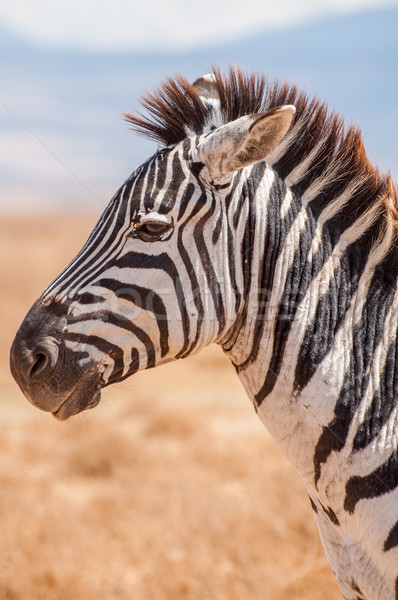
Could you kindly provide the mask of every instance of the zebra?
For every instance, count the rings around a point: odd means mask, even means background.
[[[165,80],[157,91],[143,96],[144,113],[123,115],[132,129],[158,142],[160,148],[124,182],[110,202],[81,251],[35,302],[18,330],[11,349],[11,370],[22,391],[33,404],[62,420],[98,404],[102,388],[150,367],[190,356],[211,343],[219,344],[231,361],[261,420],[303,479],[327,557],[346,600],[398,600],[398,479],[397,332],[398,319],[397,188],[389,175],[382,174],[369,163],[358,127],[346,126],[341,116],[293,85],[231,67],[225,74],[216,67],[192,84],[180,75]]]

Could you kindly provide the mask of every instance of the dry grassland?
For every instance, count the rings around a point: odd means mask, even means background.
[[[321,548],[310,506],[299,478],[280,453],[254,413],[233,370],[218,347],[210,348],[195,357],[140,374],[105,391],[101,405],[63,424],[27,404],[8,373],[8,349],[17,326],[35,298],[79,248],[94,223],[93,217],[33,217],[24,219],[2,218],[0,226],[1,311],[0,348],[0,600],[329,600],[341,598]]]

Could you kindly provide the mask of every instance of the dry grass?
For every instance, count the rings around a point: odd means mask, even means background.
[[[20,221],[8,217],[0,224],[1,280],[0,380],[2,433],[0,441],[0,495],[10,488],[0,499],[0,600],[291,600],[333,600],[341,597],[322,552],[309,504],[299,478],[279,452],[254,413],[234,373],[218,348],[211,348],[194,358],[143,373],[106,391],[102,403],[94,410],[63,424],[29,406],[7,374],[8,350],[13,334],[30,303],[80,246],[94,218],[26,218]]]

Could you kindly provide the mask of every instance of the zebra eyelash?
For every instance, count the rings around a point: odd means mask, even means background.
[[[157,215],[147,214],[140,217],[137,221],[132,224],[132,229],[128,232],[128,237],[138,238],[144,241],[164,241],[170,237],[173,231],[173,221],[171,217],[167,215],[155,214]]]

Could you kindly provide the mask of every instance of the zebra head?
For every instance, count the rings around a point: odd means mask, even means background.
[[[23,392],[34,405],[63,420],[100,402],[101,387],[120,381],[136,372],[168,361],[185,357],[211,343],[227,340],[237,323],[244,301],[244,278],[242,261],[245,245],[250,243],[250,207],[245,200],[243,173],[247,173],[276,149],[289,130],[295,111],[294,106],[275,107],[265,112],[257,112],[226,122],[217,93],[214,76],[204,76],[192,86],[181,79],[168,89],[169,99],[179,94],[182,108],[200,113],[191,119],[197,126],[180,125],[176,101],[174,123],[168,123],[163,132],[164,147],[134,172],[116,193],[79,254],[43,293],[30,309],[18,331],[11,350],[11,370]],[[130,115],[129,120],[144,129],[143,121]]]

